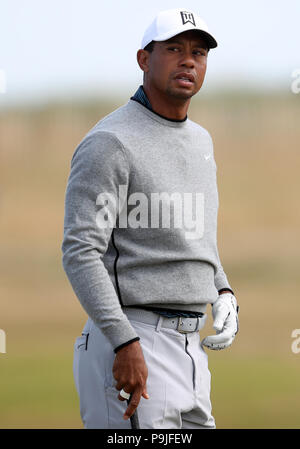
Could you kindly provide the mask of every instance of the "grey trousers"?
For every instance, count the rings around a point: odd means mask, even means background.
[[[207,355],[200,344],[200,336],[198,331],[185,334],[180,333],[176,330],[161,327],[165,318],[157,316],[157,325],[151,325],[129,319],[140,338],[140,342],[148,369],[147,389],[150,399],[141,398],[138,408],[138,416],[141,429],[196,429],[215,428],[215,422],[211,413],[210,390],[210,373],[208,367]],[[74,353],[73,370],[75,383],[80,401],[80,415],[85,428],[104,429],[131,429],[130,420],[124,420],[123,415],[127,407],[127,401],[118,401],[118,392],[115,387],[116,382],[112,374],[112,370],[115,354],[111,345],[107,339],[89,317],[83,329],[83,335],[77,338],[74,345]]]

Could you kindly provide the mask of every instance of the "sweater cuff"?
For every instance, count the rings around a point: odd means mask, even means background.
[[[134,338],[120,345],[114,349],[114,351],[116,354],[119,350],[136,341],[139,341],[140,339],[140,337],[135,337],[137,338]]]
[[[133,340],[139,337],[135,330],[126,316],[122,319],[115,325],[105,326],[101,326],[97,323],[95,323],[100,329],[110,342],[113,348],[117,348],[125,343]]]
[[[223,288],[219,290],[218,291],[219,294],[224,291],[230,291],[234,296],[235,294],[234,293],[230,288],[226,287],[227,288]]]

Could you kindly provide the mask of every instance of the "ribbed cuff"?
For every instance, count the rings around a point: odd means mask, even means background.
[[[140,337],[136,337],[136,338],[129,340],[129,341],[122,344],[115,348],[114,351],[116,353],[121,349],[124,347],[125,347],[130,344],[136,341],[139,341],[140,339]]]

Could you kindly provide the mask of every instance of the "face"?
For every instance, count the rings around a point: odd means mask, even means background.
[[[167,41],[159,42],[155,42],[153,52],[149,53],[143,50],[139,51],[146,53],[145,64],[144,69],[146,82],[149,87],[174,98],[185,100],[189,99],[199,91],[203,83],[206,71],[207,63],[208,49],[206,43],[194,29],[177,35]]]

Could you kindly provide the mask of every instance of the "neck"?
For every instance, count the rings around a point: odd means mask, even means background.
[[[146,83],[143,83],[143,88],[151,104],[153,111],[165,117],[170,119],[181,120],[185,119],[190,104],[191,98],[187,99],[182,99],[169,96],[168,95],[156,90],[154,87],[150,86]]]

